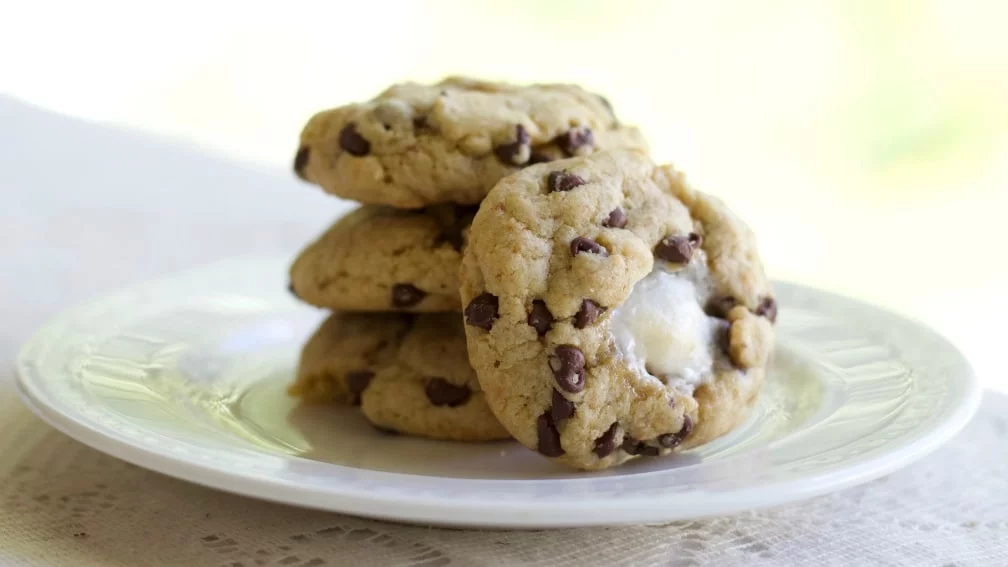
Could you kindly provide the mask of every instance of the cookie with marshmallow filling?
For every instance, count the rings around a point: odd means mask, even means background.
[[[473,221],[460,275],[469,357],[490,407],[510,433],[525,446],[566,465],[587,470],[607,468],[637,457],[661,457],[711,441],[731,430],[745,418],[761,390],[773,345],[776,304],[750,229],[718,199],[692,189],[672,166],[656,166],[643,152],[611,151],[531,166],[500,181],[489,194]]]

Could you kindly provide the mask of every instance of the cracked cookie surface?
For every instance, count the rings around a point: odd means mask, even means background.
[[[467,232],[476,208],[450,205],[440,205],[417,210],[403,210],[377,206],[363,206],[342,217],[314,242],[301,252],[290,268],[291,292],[310,304],[335,310],[437,312],[460,310],[458,272]]]
[[[296,174],[335,195],[364,203],[413,208],[439,203],[477,204],[499,179],[523,167],[537,163],[614,148],[647,148],[644,139],[636,128],[619,124],[607,100],[572,84],[513,85],[453,77],[431,85],[408,83],[392,86],[372,100],[323,111],[312,117],[303,129],[294,162]]]
[[[461,270],[461,291],[470,357],[491,407],[514,437],[526,446],[567,465],[583,469],[602,469],[638,456],[660,456],[699,445],[726,433],[746,416],[761,387],[772,348],[776,305],[750,230],[717,199],[689,188],[672,166],[656,166],[645,154],[633,151],[614,151],[532,166],[501,181],[488,196],[474,219]]]
[[[479,441],[506,439],[510,437],[491,412],[467,356],[465,338],[460,317],[457,313],[415,315],[388,313],[337,313],[325,320],[303,348],[296,380],[288,389],[291,394],[311,403],[345,403],[359,405],[366,418],[378,428],[405,434],[450,440]]]

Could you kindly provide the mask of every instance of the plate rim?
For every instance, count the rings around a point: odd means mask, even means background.
[[[969,372],[961,378],[959,400],[943,421],[937,422],[924,434],[898,447],[841,469],[810,474],[799,483],[780,481],[763,484],[758,491],[749,487],[725,489],[707,495],[703,511],[682,511],[655,503],[653,499],[623,498],[618,504],[610,499],[535,503],[523,498],[513,502],[501,499],[445,501],[435,496],[370,493],[348,487],[341,491],[338,481],[324,487],[305,485],[249,471],[232,471],[194,458],[186,459],[174,453],[163,453],[137,439],[100,427],[83,416],[62,412],[37,393],[32,386],[31,352],[44,341],[47,331],[89,307],[146,285],[203,271],[196,269],[179,272],[123,289],[58,313],[35,331],[21,347],[15,362],[16,385],[22,402],[43,421],[78,442],[136,466],[188,482],[234,494],[280,503],[377,519],[419,524],[448,526],[535,529],[651,523],[703,518],[792,503],[874,480],[919,460],[955,437],[968,423],[981,404],[982,391],[969,361],[953,343],[926,324],[889,309],[857,299],[797,283],[774,280],[775,284],[859,304],[906,321],[937,336],[951,352],[958,355]]]

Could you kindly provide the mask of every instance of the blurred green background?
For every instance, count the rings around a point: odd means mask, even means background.
[[[257,165],[288,167],[302,123],[319,109],[373,96],[391,82],[465,74],[522,82],[570,80],[607,95],[624,121],[638,124],[649,137],[656,160],[674,162],[700,188],[720,195],[755,227],[771,274],[867,298],[923,318],[956,340],[986,377],[1008,390],[1008,380],[994,363],[998,325],[1008,317],[1008,269],[1003,261],[1008,206],[1008,3],[943,0],[805,2],[786,0],[715,3],[587,0],[486,2],[405,0],[364,2],[196,3],[33,2],[9,8],[19,15],[0,22],[0,90],[61,112],[176,136]]]

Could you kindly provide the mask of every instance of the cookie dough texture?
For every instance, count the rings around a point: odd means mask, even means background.
[[[499,179],[523,167],[540,162],[612,148],[647,148],[644,139],[636,128],[619,124],[606,99],[573,85],[545,84],[522,86],[453,77],[431,85],[408,83],[393,86],[368,102],[347,105],[315,114],[304,127],[294,162],[295,173],[335,195],[365,203],[410,208],[445,202],[478,204]]]
[[[491,412],[467,356],[464,332],[459,313],[417,315],[389,313],[336,313],[325,320],[303,348],[296,381],[289,388],[290,393],[312,403],[340,403],[359,404],[366,418],[377,427],[406,434],[449,440],[478,441],[505,439],[510,437]]]
[[[772,321],[777,309],[750,230],[717,199],[691,189],[671,166],[655,166],[645,154],[633,151],[614,151],[532,166],[501,181],[487,197],[473,223],[460,277],[470,357],[492,409],[516,439],[526,446],[567,465],[583,469],[602,469],[638,456],[658,456],[703,444],[729,431],[746,416],[761,387],[773,343]],[[625,361],[609,330],[609,315],[628,297],[634,284],[649,274],[657,262],[676,274],[687,269],[701,276],[698,298],[708,315],[716,318],[718,351],[710,377],[695,390],[667,377],[639,374]]]
[[[404,210],[375,206],[363,206],[340,219],[317,240],[301,252],[290,269],[291,291],[310,304],[335,310],[437,312],[460,311],[458,272],[467,232],[476,208],[450,205],[440,205],[417,210]]]

